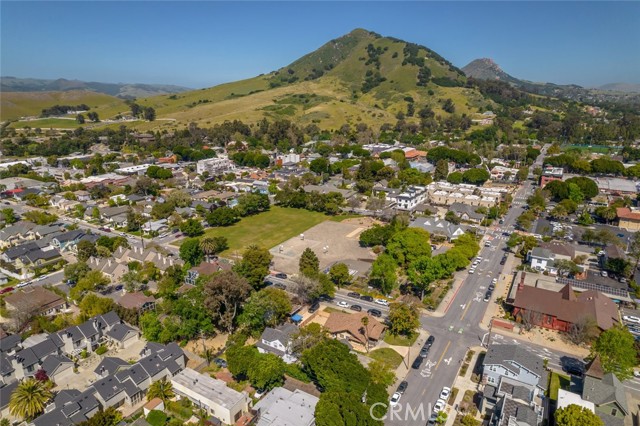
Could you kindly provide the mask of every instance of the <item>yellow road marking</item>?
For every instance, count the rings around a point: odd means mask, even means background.
[[[462,321],[467,312],[471,305],[471,301],[470,300],[467,304],[467,305],[460,318],[460,321]]]
[[[435,370],[437,370],[448,349],[451,343],[449,340],[443,352],[436,365]]]

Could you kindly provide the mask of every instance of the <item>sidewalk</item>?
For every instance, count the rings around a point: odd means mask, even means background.
[[[454,424],[456,416],[460,413],[455,409],[456,405],[460,407],[466,391],[478,392],[479,388],[479,384],[472,381],[471,378],[473,370],[480,352],[486,350],[479,346],[474,346],[469,349],[475,352],[469,364],[469,367],[464,376],[459,376],[457,371],[456,379],[453,384],[453,388],[457,388],[458,392],[453,402],[447,406],[447,412],[448,416],[444,426],[450,426]]]
[[[392,346],[387,344],[385,346],[393,349],[401,355],[403,356],[403,362],[399,365],[395,371],[396,379],[395,383],[388,388],[389,393],[392,394],[398,386],[400,382],[404,380],[408,373],[414,360],[419,353],[422,346],[429,335],[425,329],[419,329],[419,336],[411,347]]]
[[[494,317],[502,319],[504,312],[501,307],[496,301],[500,297],[507,298],[511,283],[513,279],[514,262],[521,260],[515,257],[514,253],[508,253],[508,257],[503,269],[503,273],[500,274],[491,300],[486,310],[482,320],[479,326],[483,329],[488,331],[491,321]]]

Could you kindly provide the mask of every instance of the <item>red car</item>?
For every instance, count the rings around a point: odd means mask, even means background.
[[[14,290],[14,287],[8,287],[4,288],[0,290],[0,294],[4,294],[10,292]]]

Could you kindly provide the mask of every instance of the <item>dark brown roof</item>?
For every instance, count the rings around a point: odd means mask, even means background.
[[[151,302],[155,302],[155,298],[147,296],[140,292],[134,292],[132,293],[128,293],[124,295],[119,299],[117,303],[123,307],[127,309],[139,309],[143,307],[145,303]]]
[[[61,305],[65,304],[65,300],[55,293],[40,286],[29,286],[28,288],[13,293],[5,297],[5,302],[17,309],[28,311],[37,308],[41,312],[46,311],[49,309],[58,307]]]
[[[586,370],[585,375],[599,379],[603,378],[605,373],[601,364],[600,356],[596,355],[590,362],[587,366]]]
[[[600,329],[606,330],[614,326],[618,321],[618,310],[616,304],[604,294],[593,290],[583,292],[576,297],[571,287],[568,283],[562,290],[558,292],[525,285],[518,288],[513,305],[522,309],[553,316],[563,321],[571,323],[576,323],[582,319],[590,317],[596,321]]]
[[[210,275],[220,271],[224,271],[231,270],[231,266],[229,264],[215,261],[213,262],[203,262],[198,266],[193,268],[193,270],[197,271],[199,275]]]
[[[361,321],[362,317],[368,317],[369,321],[367,327],[368,336],[370,340],[379,340],[386,327],[369,314],[365,313],[356,313],[352,314],[340,312],[332,312],[324,325],[331,334],[347,332],[356,340],[363,344],[366,342],[366,338]]]

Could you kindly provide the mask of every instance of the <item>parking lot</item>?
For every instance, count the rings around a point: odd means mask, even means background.
[[[375,258],[374,254],[367,248],[359,247],[359,236],[367,227],[363,225],[340,222],[325,221],[307,230],[301,235],[296,236],[269,250],[273,256],[273,269],[290,274],[297,274],[299,267],[299,259],[303,251],[307,248],[311,248],[318,257],[321,271],[337,262],[347,263],[350,269],[354,267],[359,268],[350,272],[357,274],[366,272],[359,269],[368,269]]]

